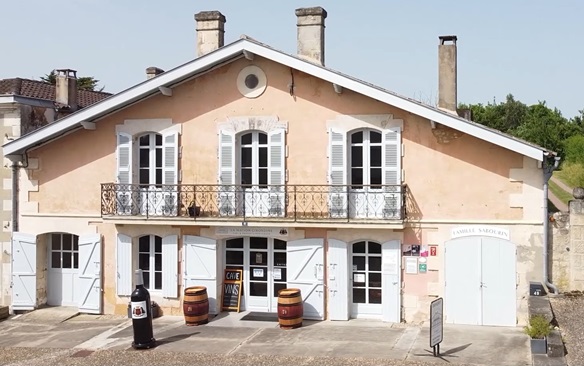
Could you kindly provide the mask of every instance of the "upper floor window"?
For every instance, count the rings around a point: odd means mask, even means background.
[[[240,182],[242,186],[257,186],[260,188],[267,188],[268,182],[268,134],[261,132],[255,131],[241,135],[240,140]]]
[[[400,217],[402,197],[401,180],[401,132],[399,127],[392,127],[384,130],[368,129],[360,129],[348,132],[338,129],[329,129],[329,182],[332,186],[329,195],[329,206],[332,217],[371,218],[385,218]]]
[[[154,133],[149,133],[139,137],[139,160],[138,164],[139,174],[139,185],[159,185],[163,184],[163,140],[162,135]]]
[[[118,186],[116,194],[117,213],[123,215],[133,215],[176,216],[178,212],[178,132],[174,129],[168,129],[168,132],[155,133],[151,132],[134,135],[122,132],[117,132],[117,180]]]
[[[280,216],[284,215],[285,197],[285,129],[279,128],[270,131],[247,130],[236,134],[234,130],[224,129],[219,132],[219,163],[218,182],[220,186],[220,193],[218,199],[219,213],[223,216],[243,215],[257,217]]]
[[[353,189],[360,189],[369,185],[380,188],[383,183],[382,170],[383,172],[382,159],[382,152],[383,148],[382,139],[382,133],[372,130],[356,131],[350,135],[350,148],[349,152],[350,168],[350,184]]]

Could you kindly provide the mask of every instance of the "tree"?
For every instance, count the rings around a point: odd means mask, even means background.
[[[99,81],[93,77],[78,77],[77,80],[78,89],[83,90],[96,91]],[[47,82],[53,85],[56,85],[56,74],[55,69],[48,74],[39,78],[43,81]],[[101,87],[98,91],[103,91],[105,87]]]

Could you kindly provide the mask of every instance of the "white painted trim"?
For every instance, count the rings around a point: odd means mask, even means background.
[[[243,50],[244,57],[248,60],[253,61],[254,57],[254,54],[246,50]]]
[[[0,104],[4,104],[15,103],[15,97],[13,96],[0,96]]]
[[[544,221],[530,220],[475,220],[453,219],[420,219],[422,220],[409,221],[406,226],[416,226],[419,224],[475,224],[479,225],[483,224],[504,225],[542,225]]]
[[[171,97],[173,94],[172,89],[168,87],[161,86],[158,88],[162,95],[169,97]]]
[[[94,122],[82,121],[80,123],[85,130],[95,130],[96,128],[96,123]]]
[[[268,222],[258,221],[256,222],[245,222],[246,226],[252,227],[282,227],[284,224],[288,229],[309,228],[325,228],[348,229],[376,229],[401,230],[405,228],[407,224],[400,222],[387,222],[387,221],[371,223],[356,222],[354,223],[346,223],[346,221],[317,223],[315,222]],[[174,219],[166,218],[155,218],[145,219],[141,217],[137,217],[134,219],[114,217],[103,217],[102,222],[112,223],[118,225],[145,225],[156,226],[160,225],[201,226],[207,227],[224,226],[229,226],[242,227],[242,221],[240,220],[231,222],[216,220],[197,219],[196,221],[186,218],[178,218]]]
[[[80,122],[95,119],[129,104],[159,92],[159,87],[172,85],[196,74],[207,70],[214,65],[236,57],[246,51],[327,81],[345,88],[436,122],[470,135],[540,161],[544,159],[544,149],[516,139],[510,136],[439,110],[439,109],[399,95],[375,86],[290,55],[275,50],[257,42],[247,39],[242,39],[162,74],[155,78],[150,79],[106,99],[36,131],[4,145],[4,155],[19,153],[48,139],[58,137],[62,132],[79,125]]]
[[[22,213],[21,216],[24,217],[39,217],[62,218],[83,218],[102,219],[101,215],[97,214],[77,214],[57,213]]]

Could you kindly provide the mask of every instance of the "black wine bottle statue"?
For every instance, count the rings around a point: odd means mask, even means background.
[[[140,269],[135,271],[135,279],[136,287],[131,296],[131,315],[132,319],[134,340],[131,346],[136,349],[145,349],[154,347],[156,343],[153,335],[152,316],[151,301],[149,291],[143,286],[143,273]]]

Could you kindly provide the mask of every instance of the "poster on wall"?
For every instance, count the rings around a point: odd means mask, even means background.
[[[273,279],[278,281],[282,279],[282,272],[281,268],[274,268],[273,273]]]
[[[418,258],[416,257],[406,257],[405,260],[405,273],[408,274],[417,274],[418,272]]]

